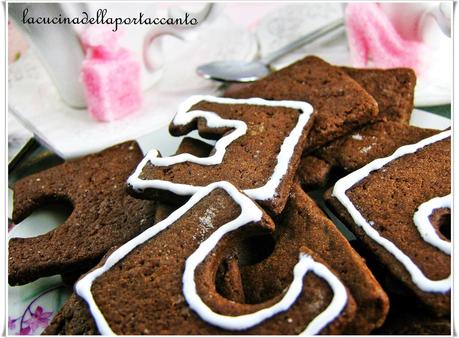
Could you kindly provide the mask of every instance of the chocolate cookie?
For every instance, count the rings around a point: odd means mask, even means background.
[[[99,334],[96,324],[84,300],[73,293],[42,333],[42,335],[95,335]],[[219,294],[228,299],[240,303],[245,303],[245,298],[239,269],[236,258],[227,258],[220,266],[217,272],[216,279],[216,289]]]
[[[97,327],[83,299],[82,299],[73,293],[42,333],[41,335],[95,335],[99,334]]]
[[[208,157],[214,148],[213,146],[207,143],[197,139],[189,137],[184,137],[176,150],[176,154],[188,153],[198,157]]]
[[[31,238],[13,238],[9,241],[8,270],[8,281],[10,285],[18,285],[28,283],[38,278],[55,274],[77,274],[92,268],[112,246],[121,244],[153,225],[154,202],[138,200],[128,195],[125,186],[126,179],[141,159],[143,155],[136,142],[130,141],[107,149],[99,153],[63,163],[57,166],[19,180],[14,187],[14,199],[13,220],[16,224],[29,216],[35,209],[52,201],[63,200],[72,204],[73,210],[68,219],[61,225],[46,234]]]
[[[413,303],[409,301],[407,303],[397,302],[393,302],[391,299],[391,305],[388,317],[382,327],[379,328],[373,332],[376,335],[428,335],[430,336],[435,335],[452,336],[451,324],[451,320],[449,315],[441,317],[437,317],[426,311],[421,308],[413,306]]]
[[[295,253],[302,245],[310,249],[333,269],[342,282],[346,285],[357,304],[357,311],[354,319],[348,326],[344,332],[346,334],[367,334],[376,328],[382,325],[387,314],[389,305],[387,296],[366,265],[364,261],[353,249],[336,227],[323,213],[312,199],[305,193],[297,182],[293,185],[287,205],[281,216],[276,231],[276,241],[273,253],[266,259],[256,264],[242,267],[241,272],[247,301],[251,303],[258,303],[282,292],[287,286],[292,277],[292,267],[296,264]],[[273,282],[271,275],[277,276]],[[251,250],[259,250],[257,247]]]
[[[356,170],[375,159],[387,156],[391,154],[398,148],[404,145],[412,144],[440,132],[439,130],[421,128],[412,126],[397,122],[387,121],[389,122],[379,122],[365,127],[346,136],[340,138],[323,147],[315,152],[315,155],[324,160],[331,165],[342,169],[348,172]]]
[[[350,242],[353,247],[361,256],[365,257],[366,266],[367,265],[388,295],[390,305],[389,312],[383,325],[371,332],[372,334],[379,335],[451,335],[451,319],[449,315],[440,316],[428,310],[419,300],[412,296],[412,293],[398,280],[394,278],[381,266],[376,258],[364,247],[360,241],[356,239]]]
[[[157,150],[150,151],[129,179],[128,184],[133,195],[143,198],[151,198],[170,199],[170,196],[164,197],[163,193],[189,196],[211,183],[217,181],[228,181],[245,192],[248,196],[257,201],[269,211],[277,214],[281,212],[285,204],[301,155],[311,122],[312,107],[308,103],[289,101],[270,101],[259,99],[232,99],[204,96],[194,96],[185,101],[181,106],[170,127],[171,132],[175,135],[185,134],[196,128],[202,136],[213,138],[216,134],[221,137],[208,157],[198,157],[187,153],[161,159]]]
[[[407,68],[381,69],[362,69],[345,67],[341,67],[345,72],[357,82],[375,99],[378,104],[379,110],[379,117],[391,121],[395,121],[407,124],[409,123],[413,107],[414,93],[416,82],[416,76],[414,70]]]
[[[225,298],[238,303],[245,303],[245,297],[240,271],[238,264],[238,260],[235,256],[230,256],[225,258],[217,271],[215,283],[217,292]]]
[[[375,159],[387,156],[391,154],[398,148],[403,145],[415,143],[425,138],[440,132],[439,130],[420,128],[393,121],[382,121],[361,128],[348,135],[341,137],[327,145],[316,150],[313,154],[303,157],[297,172],[303,187],[307,189],[325,186],[328,182],[332,182],[350,172],[356,170]]]
[[[438,315],[450,314],[451,292],[451,277],[450,242],[443,228],[449,225],[444,216],[444,208],[450,209],[451,199],[451,166],[450,139],[451,131],[448,130],[425,139],[415,144],[401,147],[392,156],[374,161],[338,181],[335,185],[331,193],[326,194],[326,199],[366,247],[368,251],[374,253],[382,266],[400,281],[423,303]],[[435,217],[436,212],[442,213],[444,217]]]
[[[313,155],[308,155],[303,157],[297,170],[297,175],[299,180],[301,184],[304,189],[315,189],[323,187],[327,184],[331,171],[332,167],[329,163]]]
[[[178,205],[167,204],[162,202],[158,202],[156,207],[154,219],[155,224],[160,222],[165,219],[173,212],[178,209]]]
[[[189,137],[183,138],[176,151],[175,155],[186,153],[199,157],[205,157],[209,156],[213,148],[213,146],[206,143],[200,140]],[[177,201],[176,199],[171,199],[166,202],[158,202],[156,207],[155,218],[155,224],[165,219],[174,211],[184,204],[181,200]]]
[[[220,334],[230,333],[275,334],[322,333],[339,334],[354,317],[355,304],[344,286],[320,258],[307,248],[299,248],[295,254],[297,259],[291,287],[281,294],[260,304],[243,304],[223,298],[215,289],[215,275],[226,250],[230,250],[244,237],[273,231],[274,224],[267,214],[252,201],[227,182],[217,182],[194,194],[188,202],[178,210],[176,217],[171,217],[154,226],[109,254],[105,261],[76,284],[75,291],[85,299],[97,324],[98,332],[104,334],[115,332],[119,334]],[[72,325],[61,322],[60,327],[71,329]],[[54,329],[49,333],[59,332],[59,326],[52,324]],[[78,323],[77,318],[70,318],[71,323]],[[87,323],[78,327],[93,328]],[[82,315],[83,320],[87,320],[86,315]]]
[[[232,89],[223,95],[225,96],[239,98],[259,97],[270,100],[297,100],[311,103],[316,112],[316,117],[305,147],[305,151],[309,152],[316,148],[350,132],[358,127],[376,120],[378,116],[378,107],[376,101],[356,82],[342,70],[314,56],[308,56],[287,67],[279,70],[239,90]]]
[[[245,298],[244,295],[239,271],[237,259],[231,255],[224,259],[217,272],[216,279],[216,288],[219,293],[227,299],[243,303]],[[200,140],[188,137],[184,137],[178,147],[175,154],[188,153],[198,157],[205,157],[209,155],[213,148],[214,147]],[[168,204],[163,202],[158,202],[156,206],[155,219],[155,224],[169,217],[171,213],[178,209],[181,205]]]

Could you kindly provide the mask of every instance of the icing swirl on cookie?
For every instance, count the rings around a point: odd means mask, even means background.
[[[302,292],[302,282],[305,275],[310,271],[327,281],[333,292],[333,298],[327,308],[312,320],[300,335],[314,335],[320,332],[325,326],[338,317],[341,312],[344,308],[347,302],[347,295],[345,287],[339,280],[327,267],[320,263],[313,260],[312,257],[304,253],[300,253],[298,262],[295,266],[293,272],[294,278],[283,298],[277,303],[267,308],[262,309],[254,313],[236,316],[227,316],[216,313],[205,304],[197,293],[194,277],[195,270],[213,248],[213,242],[210,237],[208,240],[202,243],[198,250],[193,253],[187,260],[185,270],[183,277],[183,293],[191,309],[195,311],[203,320],[215,326],[228,330],[240,331],[248,329],[259,324],[265,320],[289,309],[295,302]]]
[[[356,225],[361,227],[368,236],[396,257],[399,262],[404,266],[411,276],[413,283],[423,291],[428,292],[447,293],[451,288],[451,275],[444,279],[438,280],[432,280],[426,277],[417,265],[401,250],[392,242],[386,238],[381,236],[363,216],[349,198],[346,194],[346,191],[365,178],[372,172],[381,168],[388,163],[402,156],[413,153],[426,146],[445,139],[451,136],[451,129],[422,140],[415,144],[403,146],[399,148],[390,156],[384,158],[376,159],[363,167],[351,173],[337,182],[333,189],[333,196],[346,208]]]
[[[451,208],[451,202],[452,198],[451,194],[441,197],[436,197],[420,205],[415,213],[413,217],[413,221],[422,237],[425,241],[436,247],[447,255],[451,255],[451,242],[441,239],[437,232],[430,221],[429,217],[435,209],[444,208]]]
[[[290,108],[302,111],[295,126],[284,140],[277,158],[277,162],[271,176],[264,186],[243,190],[250,197],[259,201],[272,199],[275,195],[276,190],[287,171],[296,146],[313,111],[312,107],[309,103],[300,101],[272,101],[259,98],[235,99],[201,95],[196,95],[189,98],[180,105],[177,113],[172,123],[176,125],[185,125],[197,118],[205,118],[208,128],[230,128],[235,129],[218,140],[215,146],[215,151],[211,156],[201,158],[187,153],[161,158],[157,150],[151,150],[137,167],[135,171],[128,179],[128,184],[135,190],[140,192],[148,188],[152,188],[170,191],[178,195],[191,195],[204,187],[176,183],[160,180],[145,180],[140,178],[143,169],[149,162],[156,166],[169,166],[187,161],[208,166],[222,163],[227,147],[235,140],[247,133],[247,125],[244,121],[227,119],[223,119],[214,112],[198,110],[190,111],[191,107],[201,101],[224,104],[240,104]]]
[[[254,313],[240,316],[225,316],[215,313],[205,305],[197,293],[194,278],[195,268],[204,260],[206,256],[217,244],[224,235],[243,226],[262,219],[263,212],[249,197],[238,191],[230,182],[215,182],[201,189],[193,195],[187,203],[172,213],[169,217],[153,226],[115,250],[106,260],[102,266],[90,272],[76,283],[75,288],[76,293],[86,301],[101,335],[115,335],[95,301],[91,291],[91,286],[95,280],[119,262],[138,246],[152,238],[162,231],[166,229],[180,218],[197,203],[215,189],[224,189],[240,207],[241,211],[238,217],[223,225],[213,232],[186,261],[185,271],[183,275],[183,293],[191,308],[204,320],[212,324],[226,329],[243,330],[254,326],[282,311],[286,311],[296,300],[301,293],[303,285],[303,277],[307,272],[311,271],[326,281],[330,286],[334,294],[331,302],[325,310],[310,322],[303,334],[313,334],[318,332],[339,315],[347,303],[347,296],[346,289],[336,276],[326,267],[322,264],[314,261],[309,255],[301,254],[298,262],[294,269],[294,279],[288,290],[280,302]]]

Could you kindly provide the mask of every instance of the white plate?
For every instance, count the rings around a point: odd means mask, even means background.
[[[65,300],[69,295],[69,291],[63,287],[60,276],[51,276],[23,286],[15,287],[8,286],[8,305],[9,317],[17,320],[11,324],[12,329],[9,329],[8,334],[13,335],[19,333],[19,328],[21,316],[25,313],[25,321],[30,320],[31,316],[27,309],[30,306],[31,311],[35,313],[38,306],[43,309],[42,316],[50,315],[43,320],[50,320],[60,308]],[[22,222],[16,225],[8,234],[8,238],[17,237],[30,237],[46,233],[61,224],[65,219],[65,215],[56,212],[55,209],[43,208],[35,212]],[[180,142],[183,137],[173,137],[169,135],[167,126],[137,140],[138,141],[144,153],[153,148],[158,149],[164,156],[171,155],[175,152]],[[450,120],[446,118],[420,110],[416,109],[412,113],[411,124],[416,126],[437,129],[444,129],[450,126]],[[314,196],[322,208],[324,208],[335,223],[345,234],[348,238],[352,238],[352,234],[347,231],[340,221],[335,218],[328,210],[324,204],[320,196]],[[36,327],[33,331],[28,333],[39,334],[45,327]],[[11,209],[13,196],[9,194],[9,208]],[[188,135],[199,139],[195,130]]]
[[[257,25],[255,32],[259,41],[261,55],[264,55],[334,20],[343,16],[343,3],[302,3],[290,4],[274,9],[263,18]],[[452,68],[452,39],[448,38],[435,26],[429,36],[429,42],[431,46],[432,58],[429,68],[422,77],[418,78],[415,90],[415,107],[422,107],[449,104],[451,100]],[[274,63],[275,68],[279,69],[307,55],[316,55],[333,64],[352,66],[346,36],[343,29],[339,32],[335,33],[316,42],[301,48]]]
[[[414,109],[412,113],[410,121],[410,125],[417,126],[417,127],[435,129],[441,130],[446,129],[451,126],[451,120],[445,117],[441,116],[419,109]]]

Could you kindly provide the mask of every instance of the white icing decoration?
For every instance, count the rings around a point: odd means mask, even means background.
[[[177,113],[173,120],[174,125],[184,125],[199,117],[205,118],[207,125],[212,128],[233,128],[234,130],[217,141],[213,155],[202,158],[186,153],[162,158],[158,157],[158,151],[154,149],[148,152],[146,156],[137,167],[133,174],[129,177],[128,182],[136,191],[142,191],[148,188],[152,188],[170,191],[178,195],[192,195],[203,187],[158,180],[146,180],[140,179],[140,175],[145,165],[149,162],[156,166],[167,166],[188,161],[203,165],[213,165],[221,163],[226,152],[226,147],[238,138],[247,132],[247,126],[245,122],[238,120],[223,119],[215,113],[201,110],[189,111],[192,106],[202,101],[225,104],[241,104],[290,108],[302,111],[299,115],[297,123],[286,138],[281,146],[273,173],[265,185],[256,188],[243,190],[247,195],[256,200],[268,200],[276,196],[276,190],[287,170],[295,148],[313,111],[312,107],[308,102],[294,101],[272,101],[259,98],[241,99],[235,99],[200,95],[196,95],[189,98],[180,105]]]
[[[441,239],[437,232],[430,222],[429,217],[435,209],[444,208],[451,208],[451,194],[445,196],[441,197],[436,197],[430,200],[425,202],[419,206],[417,211],[414,213],[413,220],[420,234],[425,241],[432,245],[436,247],[447,255],[451,255],[451,242]]]
[[[333,299],[326,309],[309,323],[303,334],[311,334],[316,333],[337,317],[344,307],[347,301],[347,294],[345,288],[336,276],[331,273],[325,266],[315,261],[309,256],[305,254],[300,254],[300,259],[294,269],[294,279],[287,292],[281,301],[269,308],[263,309],[255,313],[236,317],[226,316],[214,313],[205,305],[196,293],[196,287],[194,281],[194,270],[225,234],[247,224],[260,221],[262,217],[262,212],[250,198],[239,192],[230,182],[215,182],[201,189],[192,196],[187,203],[172,213],[169,217],[146,230],[117,249],[108,257],[102,266],[90,272],[76,283],[75,292],[86,301],[101,335],[115,335],[95,301],[91,291],[91,286],[96,279],[111,268],[139,245],[149,240],[175,222],[203,198],[216,188],[224,189],[241,208],[241,212],[237,218],[225,224],[216,230],[207,240],[200,244],[199,248],[187,259],[183,280],[183,291],[188,303],[203,319],[221,327],[237,330],[242,330],[258,324],[264,320],[280,312],[288,309],[294,302],[301,292],[303,276],[310,270],[328,282],[334,294]]]
[[[372,172],[381,168],[388,163],[407,154],[411,154],[424,147],[447,138],[451,136],[451,131],[448,130],[422,140],[415,144],[403,146],[399,148],[391,155],[387,157],[374,160],[363,167],[351,173],[337,182],[334,187],[333,194],[344,207],[345,207],[355,223],[363,229],[368,236],[396,257],[396,258],[407,270],[411,276],[413,283],[423,291],[428,292],[447,293],[451,288],[451,275],[444,279],[440,280],[432,280],[426,277],[416,264],[402,251],[392,242],[386,238],[382,237],[369,223],[362,215],[353,204],[348,197],[345,192],[367,176]]]
[[[307,336],[316,334],[339,315],[347,303],[347,296],[346,289],[336,276],[322,264],[313,260],[312,257],[304,253],[300,253],[299,257],[299,261],[294,268],[294,278],[283,298],[276,304],[253,313],[236,316],[228,316],[216,313],[205,304],[197,293],[194,277],[195,269],[205,258],[213,248],[220,238],[222,234],[217,235],[218,238],[212,239],[215,233],[211,237],[201,244],[199,248],[187,259],[185,270],[183,277],[183,291],[185,298],[191,309],[195,311],[203,320],[213,325],[227,330],[240,331],[248,329],[281,312],[286,311],[293,305],[302,292],[303,285],[302,281],[308,271],[312,271],[318,276],[327,281],[333,292],[333,298],[327,308],[312,320],[301,334]],[[224,234],[231,230],[222,232]]]
[[[361,136],[358,132],[357,134],[353,134],[352,137],[354,140],[359,140],[359,141],[363,140],[362,134]]]

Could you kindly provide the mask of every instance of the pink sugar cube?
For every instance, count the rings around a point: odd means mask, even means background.
[[[80,33],[80,39],[84,49],[87,51],[92,48],[104,47],[104,48],[113,52],[117,51],[119,48],[119,40],[123,33],[121,29],[113,33],[108,26],[103,25],[99,26],[91,26],[87,28],[87,29]]]
[[[419,41],[403,39],[394,27],[392,23],[379,6],[377,3],[348,3],[345,14],[349,45],[353,64],[358,67],[374,67],[383,68],[406,67],[414,69],[418,75],[422,73],[425,68],[429,55],[427,47]]]
[[[84,60],[82,67],[82,79],[84,86],[88,109],[92,116],[99,121],[112,121],[123,117],[139,109],[141,105],[142,100],[140,78],[140,64],[127,51],[121,50],[116,57],[109,59],[100,59],[94,58]]]
[[[86,57],[82,65],[81,73],[88,109],[90,113],[96,120],[103,121],[110,121],[122,118],[136,111],[140,108],[142,101],[141,76],[140,64],[130,51],[117,47],[117,38],[112,35],[116,34],[108,30],[100,31],[92,29],[82,34],[82,42],[86,49]]]

